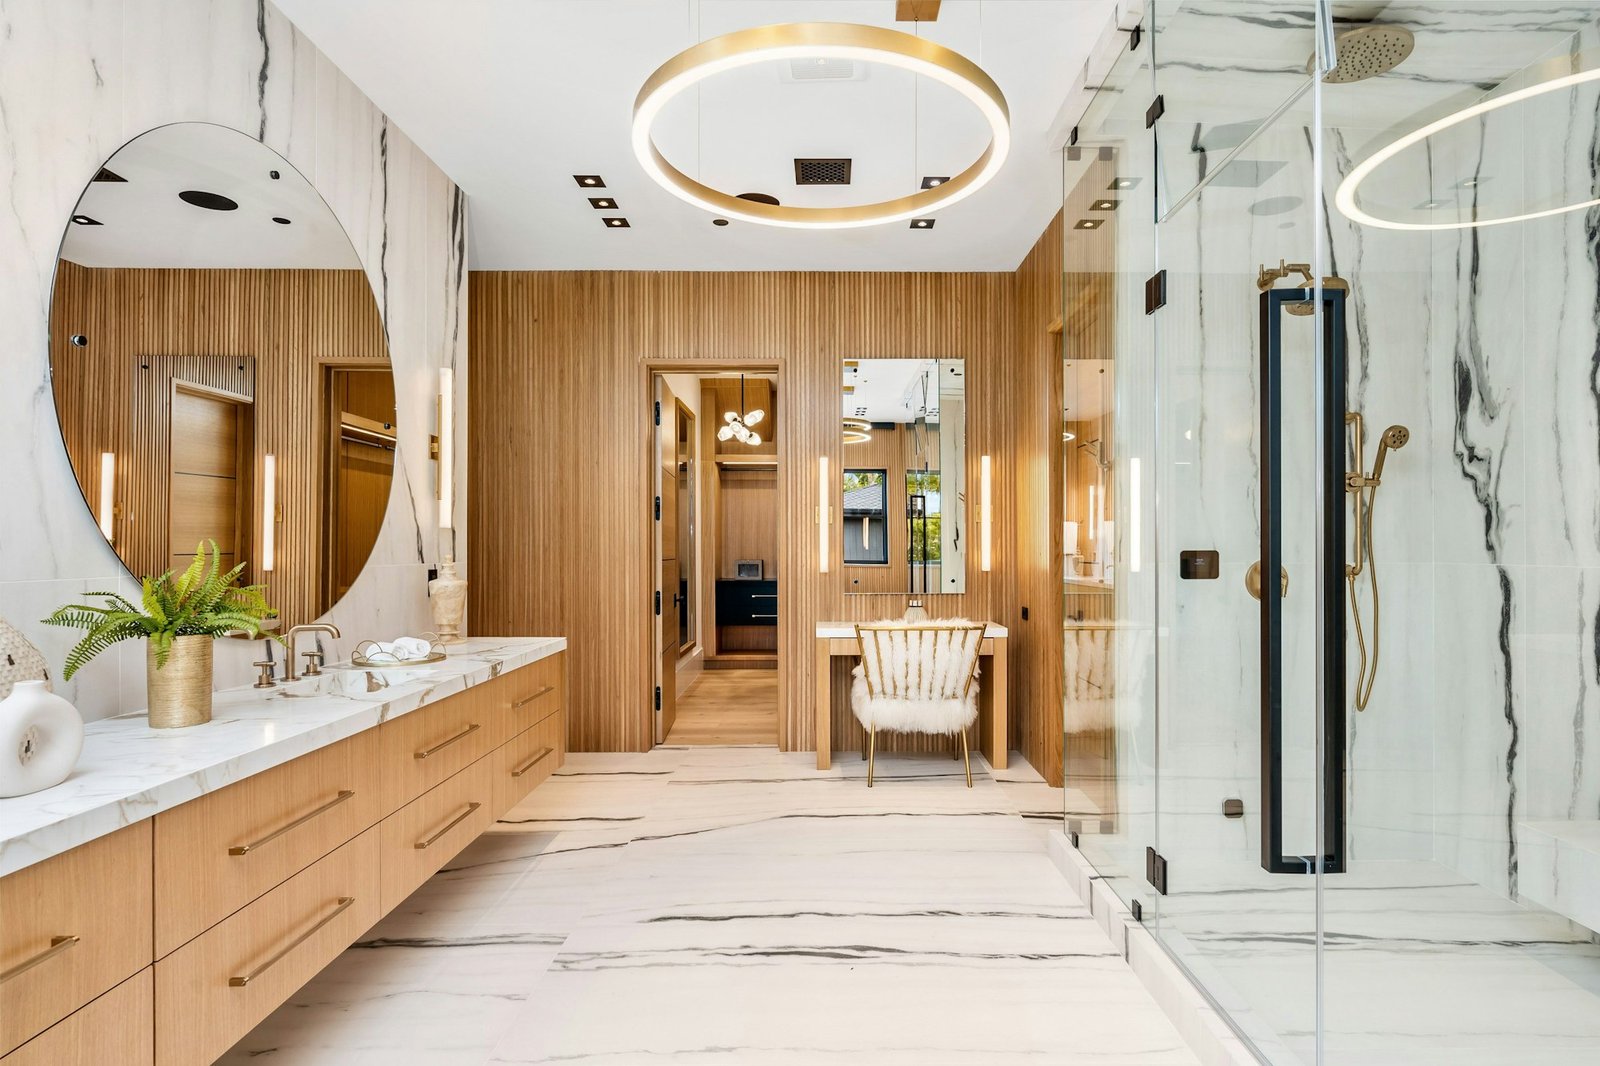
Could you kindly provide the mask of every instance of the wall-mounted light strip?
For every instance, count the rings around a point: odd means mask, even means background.
[[[437,418],[438,428],[438,449],[437,496],[439,508],[438,524],[443,529],[453,528],[453,413],[454,409],[453,382],[453,369],[447,367],[439,369],[438,408]]]
[[[982,572],[990,572],[992,567],[992,464],[990,455],[982,455],[980,461],[980,512],[979,516],[980,544],[980,564]]]
[[[277,505],[276,500],[276,462],[274,453],[266,453],[263,460],[262,532],[261,547],[261,571],[272,572],[275,566],[275,533]]]
[[[1129,545],[1128,554],[1130,572],[1140,572],[1142,563],[1141,544],[1141,532],[1142,528],[1141,513],[1141,459],[1134,457],[1129,459],[1130,503]]]
[[[115,454],[109,451],[101,452],[98,518],[100,530],[108,542],[114,543],[115,491]]]
[[[829,562],[831,507],[831,485],[829,473],[829,458],[821,455],[818,460],[818,512],[817,521],[819,533],[818,547],[819,553],[819,573],[825,574],[829,573]]]

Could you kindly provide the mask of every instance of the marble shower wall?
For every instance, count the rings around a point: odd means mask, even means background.
[[[50,609],[91,590],[132,584],[83,503],[58,433],[48,374],[46,323],[57,250],[68,214],[94,171],[125,142],[155,126],[182,121],[216,122],[254,135],[304,173],[343,224],[369,276],[386,328],[393,363],[399,423],[398,470],[383,527],[366,569],[348,596],[327,615],[345,634],[327,650],[346,656],[356,640],[428,628],[427,568],[445,552],[465,559],[465,432],[457,428],[454,536],[438,531],[434,464],[428,456],[439,367],[455,368],[457,427],[466,424],[466,207],[464,194],[275,8],[261,0],[0,0],[0,377],[0,613],[39,645],[58,672],[71,635],[37,624]],[[103,655],[60,690],[90,719],[144,707],[143,646],[129,643]],[[216,680],[219,688],[248,682],[261,644],[219,641]]]
[[[1333,272],[1348,280],[1348,406],[1367,418],[1366,466],[1386,425],[1407,425],[1412,442],[1389,458],[1373,524],[1382,607],[1382,663],[1369,709],[1348,714],[1347,816],[1352,860],[1432,860],[1511,897],[1518,892],[1517,824],[1531,819],[1600,819],[1600,361],[1600,209],[1515,225],[1426,234],[1354,226],[1332,204],[1339,182],[1407,110],[1384,81],[1323,89],[1323,201],[1314,193],[1310,97],[1252,143],[1247,157],[1281,166],[1258,182],[1218,180],[1159,230],[1160,264],[1169,271],[1168,305],[1155,317],[1161,378],[1162,562],[1186,547],[1219,548],[1224,567],[1221,582],[1162,581],[1160,842],[1168,862],[1248,872],[1259,843],[1258,604],[1242,594],[1242,571],[1258,556],[1257,266],[1312,258],[1319,231]],[[1482,121],[1473,140],[1420,161],[1443,196],[1485,159],[1523,159],[1522,173],[1573,203],[1591,198],[1600,162],[1600,92],[1589,86],[1558,108],[1510,109]],[[1532,56],[1595,51],[1600,34],[1592,25],[1571,42],[1571,27],[1593,20],[1596,8],[1565,6],[1538,25],[1536,48],[1507,35],[1514,11],[1466,10],[1448,48],[1420,32],[1413,83],[1475,96],[1509,74],[1496,49]],[[1297,712],[1309,706],[1313,647],[1302,625],[1287,651]],[[1191,126],[1162,122],[1169,203],[1184,191],[1170,160],[1191,150]],[[1290,796],[1311,799],[1309,739],[1287,754]],[[1307,404],[1285,424],[1290,454],[1308,455],[1311,412]],[[1313,561],[1302,552],[1291,568],[1290,604],[1308,605]],[[1310,546],[1311,515],[1302,508],[1286,516],[1286,543]],[[1238,94],[1240,119],[1288,95],[1277,88]],[[1519,177],[1497,171],[1499,200],[1520,201]],[[1244,819],[1222,819],[1222,800],[1244,798]],[[1371,598],[1364,581],[1357,592],[1368,618]],[[1212,111],[1208,129],[1221,128],[1226,112]],[[1446,95],[1431,118],[1458,106]],[[1463,70],[1451,46],[1475,58]]]

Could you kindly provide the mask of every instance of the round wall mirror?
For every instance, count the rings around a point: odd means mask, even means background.
[[[264,584],[284,626],[321,616],[348,591],[368,559],[387,511],[395,464],[395,392],[380,310],[348,236],[314,188],[282,157],[245,134],[213,124],[181,123],[157,128],[127,143],[92,177],[65,226],[51,306],[50,357],[55,406],[72,468],[93,518],[128,570],[140,577],[185,567],[200,546],[215,541],[226,565],[245,564],[244,579]]]

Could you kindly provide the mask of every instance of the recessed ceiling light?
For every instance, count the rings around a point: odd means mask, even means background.
[[[933,228],[936,220],[931,218],[920,218],[910,220],[910,228],[915,229],[929,229]]]
[[[280,180],[281,175],[279,171],[274,169],[269,171],[269,176],[271,180]]]
[[[606,186],[602,177],[598,175],[574,175],[574,180],[580,187],[589,188],[605,188]]]
[[[1074,224],[1074,229],[1083,230],[1092,230],[1100,228],[1104,220],[1102,219],[1092,219],[1087,218],[1080,219]]]
[[[72,222],[79,225],[90,226],[98,226],[103,224],[97,220],[89,216],[82,214],[75,214],[70,217]]]
[[[780,206],[780,202],[778,198],[770,194],[755,192],[747,192],[738,194],[738,198],[757,203],[766,204],[772,206]]]
[[[1108,211],[1115,210],[1118,206],[1120,201],[1113,199],[1100,199],[1092,202],[1090,206],[1090,210],[1103,211]]]
[[[729,220],[724,218],[713,219],[713,225],[721,227],[729,225]]]
[[[950,176],[926,176],[922,178],[920,187],[923,189],[930,189],[942,185],[950,180]]]
[[[1130,189],[1136,186],[1140,179],[1136,177],[1117,176],[1113,180],[1107,187],[1110,191]]]
[[[238,203],[230,198],[216,193],[198,190],[185,190],[178,194],[179,198],[190,205],[213,211],[232,211],[238,208]]]
[[[291,225],[291,220],[285,217],[279,216],[273,216],[272,221],[281,225]]]
[[[601,210],[613,210],[617,209],[617,203],[614,198],[606,197],[589,197],[588,201],[594,209]]]
[[[629,228],[630,226],[628,219],[621,217],[612,217],[602,220],[608,228]]]

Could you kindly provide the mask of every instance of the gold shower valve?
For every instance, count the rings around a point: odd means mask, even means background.
[[[1261,598],[1261,567],[1259,561],[1251,564],[1245,576],[1245,586],[1252,597],[1258,600]],[[1289,585],[1289,576],[1285,568],[1280,567],[1280,598],[1286,597]]]

